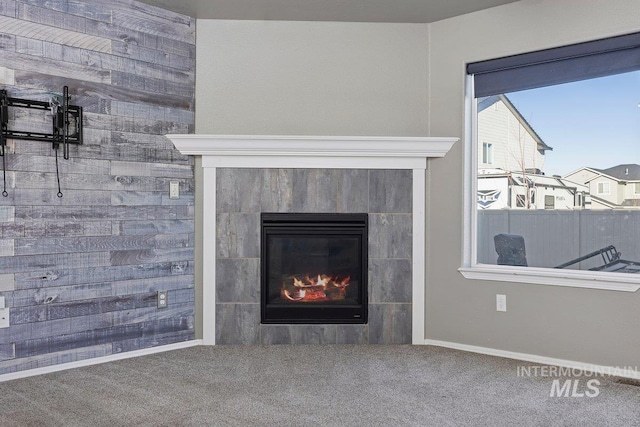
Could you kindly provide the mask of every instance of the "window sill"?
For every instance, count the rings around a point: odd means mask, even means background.
[[[558,270],[546,268],[502,266],[496,266],[480,264],[458,269],[464,277],[468,279],[503,281],[555,286],[559,286],[629,292],[636,292],[640,287],[640,277],[633,274],[617,273],[590,272],[573,270]]]

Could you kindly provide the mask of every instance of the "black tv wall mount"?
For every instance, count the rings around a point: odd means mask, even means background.
[[[70,97],[68,93],[68,87],[64,85],[62,95],[52,95],[50,101],[43,101],[31,100],[9,97],[5,89],[0,90],[0,156],[3,160],[3,173],[4,183],[2,195],[7,198],[6,183],[6,148],[8,139],[39,141],[50,143],[55,152],[56,166],[56,175],[58,183],[58,197],[62,197],[58,166],[58,149],[62,146],[64,159],[69,159],[69,150],[70,144],[81,145],[83,141],[83,130],[82,107],[69,104]],[[52,133],[47,133],[13,130],[8,130],[9,116],[9,107],[13,107],[42,110],[48,112],[52,117]]]

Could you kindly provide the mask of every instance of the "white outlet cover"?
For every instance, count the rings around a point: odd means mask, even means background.
[[[170,199],[179,199],[179,181],[170,181],[169,196]]]
[[[496,297],[496,310],[500,312],[506,312],[506,295],[501,294],[497,294]]]

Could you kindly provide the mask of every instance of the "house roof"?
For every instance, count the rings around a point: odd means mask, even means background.
[[[592,169],[601,173],[622,181],[633,181],[640,180],[640,165],[636,164],[622,164],[606,169],[598,169],[592,168]]]
[[[544,151],[553,150],[552,146],[547,145],[513,104],[506,95],[495,95],[478,99],[478,113],[479,113],[493,105],[498,101],[502,101],[534,139],[537,142],[538,150],[544,154]]]

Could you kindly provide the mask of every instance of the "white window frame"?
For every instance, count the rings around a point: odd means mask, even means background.
[[[610,195],[610,182],[605,181],[601,181],[596,183],[596,194],[601,195]],[[600,191],[600,185],[602,185],[602,191]]]
[[[463,228],[464,232],[463,249],[463,262],[459,270],[466,279],[473,279],[521,283],[551,286],[557,286],[635,292],[640,288],[640,275],[591,271],[569,270],[547,268],[481,264],[477,263],[477,192],[478,158],[477,123],[477,104],[473,95],[473,76],[468,75],[466,79],[465,104],[464,161],[464,203]]]
[[[487,142],[483,142],[482,144],[483,156],[483,164],[492,165],[493,165],[493,143]]]

